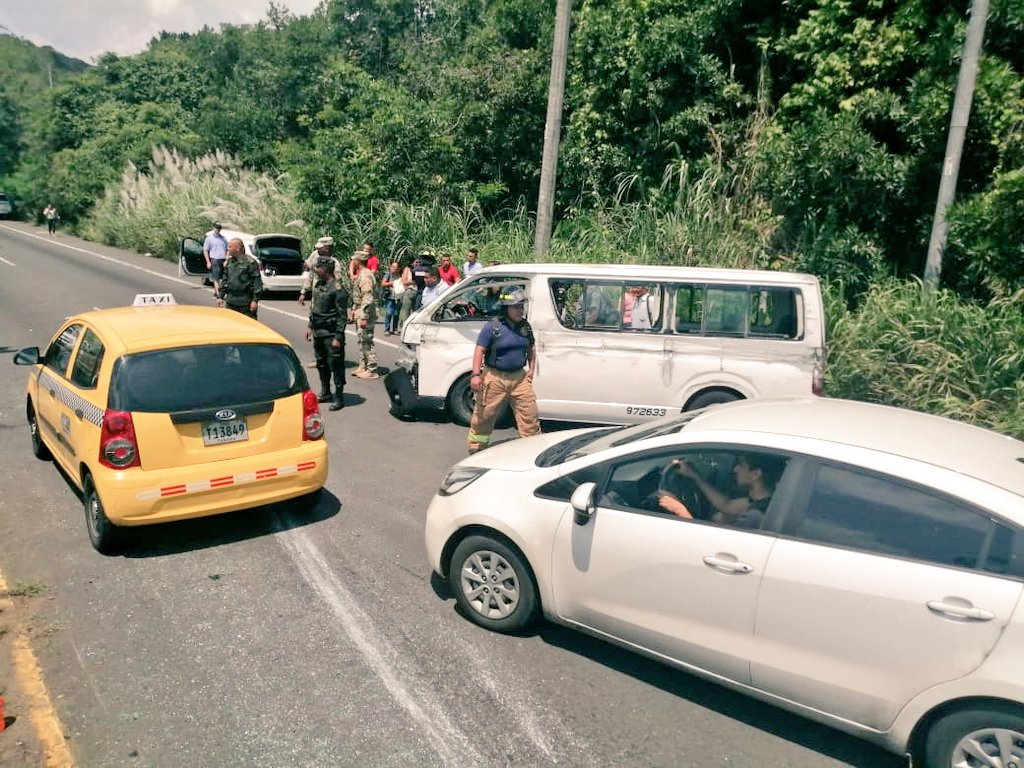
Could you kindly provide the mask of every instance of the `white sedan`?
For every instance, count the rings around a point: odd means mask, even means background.
[[[573,430],[503,443],[463,460],[448,472],[426,515],[426,544],[431,566],[450,583],[464,615],[492,631],[520,631],[540,616],[597,635],[882,745],[928,766],[1024,766],[1024,449],[1024,443],[986,430],[924,414],[855,402],[818,398],[802,400],[751,400],[628,427]]]

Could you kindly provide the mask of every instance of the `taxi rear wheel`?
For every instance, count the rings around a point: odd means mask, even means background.
[[[104,511],[102,502],[96,489],[92,478],[87,473],[83,486],[83,503],[88,534],[92,545],[99,553],[108,554],[116,551],[121,541],[120,530],[107,517]]]
[[[28,410],[28,420],[33,453],[36,458],[42,460],[50,460],[52,456],[51,452],[43,442],[39,432],[39,426],[34,409],[30,404]]]

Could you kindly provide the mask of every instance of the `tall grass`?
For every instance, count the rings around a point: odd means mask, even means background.
[[[233,156],[218,152],[192,159],[162,147],[154,147],[149,167],[141,170],[129,162],[117,184],[109,186],[82,226],[82,232],[87,238],[120,247],[149,253],[176,261],[179,236],[202,236],[214,221],[221,221],[226,228],[255,233],[287,231],[308,239],[309,235],[295,197],[283,179],[278,179],[243,168]]]
[[[826,291],[829,326],[826,389],[830,395],[912,408],[984,426],[1024,439],[1024,291],[981,305],[965,302],[946,289],[925,295],[917,281],[893,281],[872,285],[855,310],[849,310],[841,286],[833,285]]]

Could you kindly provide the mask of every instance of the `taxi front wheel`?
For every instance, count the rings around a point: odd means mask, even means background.
[[[91,476],[87,474],[83,486],[83,503],[88,533],[92,545],[99,553],[110,554],[116,551],[121,540],[120,531],[107,517]]]

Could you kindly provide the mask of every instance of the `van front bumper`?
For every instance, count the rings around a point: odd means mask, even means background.
[[[391,406],[391,413],[400,418],[409,418],[419,409],[445,410],[447,404],[445,398],[439,397],[425,397],[418,395],[416,387],[416,368],[414,364],[410,369],[402,365],[401,360],[399,366],[389,372],[384,378],[384,382]]]

